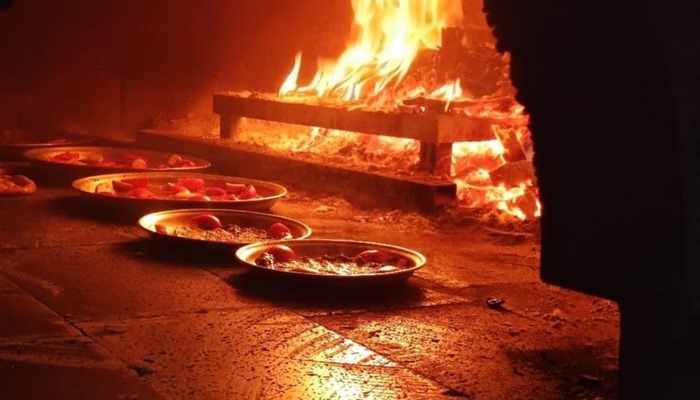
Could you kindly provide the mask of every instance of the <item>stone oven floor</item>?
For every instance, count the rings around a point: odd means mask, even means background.
[[[428,399],[454,398],[485,399],[615,399],[618,334],[618,317],[616,304],[541,283],[538,274],[539,246],[536,235],[499,233],[481,225],[386,209],[358,209],[336,197],[318,197],[295,190],[271,211],[309,223],[316,238],[348,238],[388,242],[416,249],[426,255],[429,263],[404,285],[384,290],[346,291],[292,288],[255,279],[230,258],[214,258],[155,246],[137,226],[104,218],[104,210],[86,207],[71,189],[42,188],[33,196],[0,199],[0,393],[3,399]],[[505,299],[504,310],[488,308],[485,301],[489,297]]]

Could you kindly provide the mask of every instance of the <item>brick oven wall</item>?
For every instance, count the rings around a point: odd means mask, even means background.
[[[352,21],[351,0],[157,0],[68,0],[64,1],[14,0],[10,8],[0,10],[0,128],[66,129],[104,137],[128,136],[136,130],[150,125],[152,118],[177,119],[192,115],[211,115],[211,97],[215,91],[247,89],[275,92],[291,68],[297,50],[305,52],[300,79],[312,79],[316,56],[335,57],[345,48]],[[486,26],[481,10],[482,0],[462,0],[466,26]]]
[[[181,118],[190,113],[211,113],[211,96],[214,91],[236,89],[275,90],[290,70],[296,50],[303,49],[308,60],[313,61],[317,55],[335,56],[343,49],[349,30],[352,14],[349,0],[199,0],[168,0],[152,1],[130,0],[74,0],[50,2],[39,0],[14,0],[12,7],[0,11],[0,127],[71,129],[103,137],[122,137],[146,125],[153,117]]]

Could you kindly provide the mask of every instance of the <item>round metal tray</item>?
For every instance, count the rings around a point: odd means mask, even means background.
[[[268,210],[287,193],[287,189],[283,186],[270,182],[244,178],[209,174],[182,172],[139,172],[137,173],[123,173],[92,176],[78,179],[72,182],[72,187],[85,197],[95,201],[102,205],[126,211],[131,215],[136,213],[140,216],[151,212],[184,208],[217,208],[256,211]],[[154,198],[141,198],[110,196],[94,193],[97,185],[123,179],[134,179],[136,178],[149,178],[149,188],[155,189],[183,178],[195,178],[204,180],[206,186],[213,186],[224,187],[226,183],[253,185],[261,197],[252,199],[240,200],[219,200],[203,201],[173,198],[162,199]]]
[[[28,150],[34,149],[86,145],[95,142],[96,138],[71,133],[57,132],[37,132],[13,129],[15,130],[0,130],[0,160],[11,161],[20,161],[25,159],[23,153]]]
[[[172,171],[200,171],[211,166],[210,162],[203,159],[181,154],[177,154],[188,160],[192,161],[195,165],[178,167],[167,165],[168,159],[176,153],[127,148],[87,146],[64,146],[58,147],[34,149],[25,151],[24,157],[30,160],[34,166],[46,168],[56,173],[77,174],[84,176],[121,172]],[[100,156],[106,161],[120,161],[126,157],[140,157],[147,161],[148,168],[134,168],[126,165],[108,166],[75,164],[57,161],[51,158],[62,153],[77,153],[81,159]],[[74,179],[80,177],[75,175]]]
[[[215,209],[177,209],[147,214],[138,220],[140,227],[147,231],[152,237],[175,244],[201,245],[202,247],[211,248],[215,247],[232,249],[252,243],[248,241],[235,241],[225,242],[179,236],[169,233],[159,232],[156,228],[156,224],[167,228],[190,227],[192,218],[201,215],[212,215],[218,218],[223,225],[234,224],[242,227],[257,228],[267,230],[273,223],[282,223],[290,229],[291,239],[304,239],[310,236],[312,231],[308,225],[296,220],[272,214],[239,210]]]
[[[237,259],[257,272],[291,280],[348,286],[379,285],[402,282],[424,266],[426,262],[425,256],[418,252],[410,249],[388,244],[364,241],[333,239],[308,239],[306,240],[277,241],[262,243],[256,243],[244,246],[238,249],[235,254]],[[381,250],[393,256],[408,259],[411,264],[408,268],[386,273],[349,275],[316,274],[290,271],[282,271],[259,266],[255,263],[255,259],[264,253],[272,246],[281,244],[288,246],[299,256],[316,257],[326,255],[332,256],[341,254],[354,255],[366,250]]]

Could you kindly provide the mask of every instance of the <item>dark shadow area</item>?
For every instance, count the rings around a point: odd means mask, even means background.
[[[597,346],[574,346],[566,348],[550,349],[544,348],[520,351],[506,349],[505,353],[510,361],[510,366],[514,373],[522,375],[522,370],[533,370],[557,383],[557,388],[561,393],[563,398],[601,398],[610,399],[617,398],[616,392],[617,384],[617,364],[611,360],[617,360],[616,344],[612,342],[608,348]]]
[[[25,161],[29,159],[23,155],[25,152],[39,149],[46,149],[50,150],[59,147],[96,145],[97,139],[93,137],[67,132],[44,130],[34,130],[8,129],[4,128],[0,140],[0,160],[7,161]]]
[[[50,205],[55,211],[80,219],[95,220],[120,225],[137,226],[138,220],[143,214],[135,210],[113,207],[108,204],[101,204],[93,199],[89,199],[76,194],[75,196],[63,197],[58,197],[50,199]]]
[[[53,188],[70,188],[75,180],[85,177],[85,173],[81,171],[69,170],[53,170],[51,165],[40,165],[42,166],[31,164],[26,170],[27,175],[31,177],[40,187]]]
[[[25,175],[29,177],[31,172],[30,163],[25,161],[17,161],[7,160],[0,157],[0,170],[4,170],[7,174],[18,175]]]
[[[232,267],[238,265],[233,255],[233,248],[229,253],[220,249],[208,249],[198,245],[184,245],[180,244],[174,245],[170,242],[148,239],[143,239],[125,243],[119,244],[120,250],[141,260],[145,259],[182,267],[217,268]]]
[[[416,285],[415,281],[398,282],[372,285],[353,285],[333,284],[309,277],[303,277],[269,274],[254,270],[232,276],[228,280],[242,295],[292,308],[334,310],[344,311],[374,309],[391,309],[411,307],[419,304],[424,300],[427,289]]]
[[[425,293],[428,289],[419,285],[422,280],[415,278],[407,281],[354,284],[335,284],[312,277],[303,277],[261,272],[241,264],[234,256],[234,247],[229,251],[221,247],[207,247],[195,244],[175,244],[170,241],[154,239],[145,239],[118,244],[120,251],[140,260],[149,260],[177,267],[194,268],[223,269],[227,272],[234,269],[226,280],[242,296],[292,308],[312,310],[331,310],[347,311],[373,309],[391,309],[412,307],[421,304],[426,298]]]

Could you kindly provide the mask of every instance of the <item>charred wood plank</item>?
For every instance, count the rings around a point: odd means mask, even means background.
[[[452,143],[431,143],[421,142],[419,157],[420,155],[419,163],[422,170],[427,171],[436,176],[449,176],[451,171],[452,159]]]
[[[508,162],[515,162],[522,161],[527,159],[525,152],[522,145],[515,132],[515,130],[509,127],[503,127],[495,126],[494,131],[495,135],[501,143],[504,149],[503,158]]]
[[[536,185],[536,178],[533,163],[527,159],[519,161],[507,163],[489,172],[492,183],[496,186],[502,184],[506,187],[512,187],[517,186],[523,183],[530,182]]]
[[[245,97],[234,94],[214,94],[214,112],[222,116],[222,122],[231,117],[241,117],[285,123],[388,136],[413,139],[429,143],[445,143],[492,140],[495,138],[491,126],[495,122],[487,118],[478,118],[463,116],[442,115],[435,113],[430,113],[418,115],[409,113],[355,110],[350,110],[344,107],[281,101],[276,99]],[[230,120],[227,127],[230,133],[233,126]],[[222,134],[228,133],[222,130]]]

